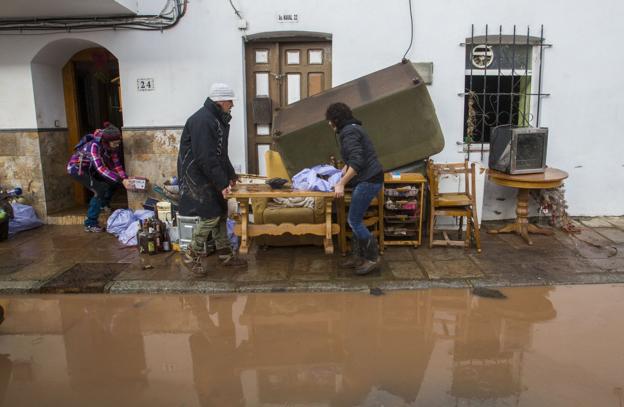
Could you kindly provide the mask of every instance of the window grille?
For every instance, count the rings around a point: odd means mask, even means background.
[[[550,94],[542,92],[543,50],[551,46],[544,41],[544,29],[541,25],[539,36],[531,36],[531,29],[527,26],[526,35],[519,34],[514,24],[512,35],[503,35],[503,26],[499,26],[498,34],[490,34],[488,25],[485,26],[485,35],[476,36],[473,24],[470,36],[460,45],[465,46],[465,90],[458,95],[464,97],[464,124],[463,138],[464,148],[468,155],[473,151],[481,152],[481,159],[489,141],[491,129],[499,125],[513,125],[523,127],[539,127],[540,121],[541,100]]]

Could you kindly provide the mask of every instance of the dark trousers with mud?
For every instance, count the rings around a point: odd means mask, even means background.
[[[79,175],[72,174],[71,177],[85,187],[91,191],[93,195],[89,203],[87,214],[84,224],[86,226],[98,226],[98,218],[102,208],[109,205],[114,192],[118,185],[118,184],[105,181],[92,174],[87,173]]]
[[[203,252],[205,244],[211,236],[214,242],[216,250],[218,251],[226,248],[231,250],[231,244],[227,235],[227,231],[226,216],[224,216],[206,219],[202,218],[195,228],[193,234],[191,245],[192,250],[197,253]]]

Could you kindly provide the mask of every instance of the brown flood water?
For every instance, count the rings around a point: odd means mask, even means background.
[[[336,294],[264,294],[209,296],[131,296],[97,295],[8,297],[0,300],[7,310],[6,319],[0,327],[0,404],[10,406],[381,406],[624,406],[624,286],[592,286],[517,288],[501,290],[510,298],[501,301],[474,297],[466,289],[392,292],[378,297],[360,293]]]

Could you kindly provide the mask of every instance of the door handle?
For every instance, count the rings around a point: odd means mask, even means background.
[[[281,80],[287,75],[283,74],[278,74],[270,72],[270,75],[272,75],[274,79],[279,81],[280,80]]]

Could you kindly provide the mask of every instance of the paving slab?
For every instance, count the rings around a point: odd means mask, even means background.
[[[614,256],[609,258],[599,259],[588,259],[587,261],[591,264],[595,266],[604,271],[611,272],[620,272],[624,273],[624,257]]]
[[[616,227],[621,228],[619,229],[624,229],[624,217],[606,217],[605,219],[611,224]]]
[[[414,261],[388,261],[387,264],[392,274],[395,278],[400,279],[417,280],[426,279],[426,277],[418,263]]]
[[[395,247],[387,246],[383,256],[386,261],[414,261],[414,249],[405,247]]]
[[[297,256],[294,260],[291,273],[291,279],[303,281],[328,281],[334,277],[336,273],[336,264],[333,256],[325,257],[309,257]]]
[[[594,217],[596,218],[579,219],[580,223],[587,227],[594,228],[607,227],[611,227],[612,225],[608,219],[604,217]]]
[[[483,273],[479,269],[469,258],[461,258],[463,259],[441,260],[433,260],[418,259],[428,277],[433,280],[458,278],[457,279],[472,277],[482,277]]]
[[[602,228],[593,228],[593,230],[599,234],[605,237],[615,243],[624,243],[624,231],[614,227]]]

